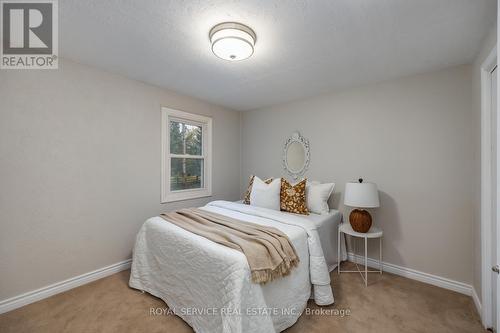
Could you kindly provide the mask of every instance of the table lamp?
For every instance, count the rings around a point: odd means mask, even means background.
[[[362,177],[356,182],[350,182],[346,183],[344,199],[344,205],[346,206],[355,207],[356,209],[352,210],[349,216],[349,221],[354,231],[362,233],[367,233],[372,224],[372,218],[369,212],[363,209],[357,209],[360,208],[376,208],[380,206],[377,185],[373,183],[364,183]]]

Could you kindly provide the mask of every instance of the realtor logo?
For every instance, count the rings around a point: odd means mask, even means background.
[[[0,69],[58,69],[58,35],[57,12],[57,0],[33,1],[12,1],[2,0],[0,3],[1,12],[0,16],[2,21],[1,28],[1,58]]]

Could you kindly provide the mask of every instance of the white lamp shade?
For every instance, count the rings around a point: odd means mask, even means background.
[[[353,207],[366,208],[375,208],[380,206],[377,185],[373,183],[361,183],[350,182],[346,184],[344,198],[344,205]]]

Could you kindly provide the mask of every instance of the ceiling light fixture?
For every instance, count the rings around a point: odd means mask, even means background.
[[[256,33],[250,28],[242,24],[233,22],[225,22],[215,25],[210,31],[209,36],[212,47],[212,52],[219,58],[230,61],[237,61],[249,58],[253,53],[256,40]]]

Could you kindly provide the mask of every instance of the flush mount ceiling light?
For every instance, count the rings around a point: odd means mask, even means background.
[[[219,58],[230,61],[237,61],[247,59],[253,54],[256,37],[255,32],[249,27],[239,23],[231,22],[224,22],[226,23],[221,23],[213,27],[210,31],[209,35],[212,47],[212,52]]]

